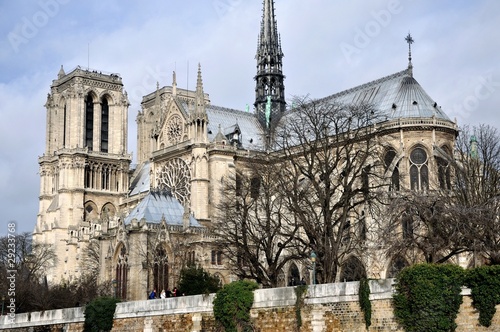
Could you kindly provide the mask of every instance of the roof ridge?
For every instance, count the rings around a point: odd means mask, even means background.
[[[227,107],[210,104],[211,105],[207,105],[207,108],[216,110],[225,111],[229,111],[243,115],[245,115],[251,117],[255,117],[255,114],[251,112],[242,111],[237,109],[229,108]]]
[[[325,97],[319,99],[318,101],[322,101],[333,98],[336,98],[353,92],[356,91],[365,89],[367,87],[376,85],[388,80],[394,79],[394,78],[406,75],[410,74],[409,73],[409,69],[405,69],[399,72],[365,83],[346,90],[341,91]]]

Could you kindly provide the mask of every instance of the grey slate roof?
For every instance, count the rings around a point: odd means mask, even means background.
[[[379,111],[381,116],[386,117],[382,120],[390,120],[402,118],[430,118],[434,116],[438,119],[451,121],[448,117],[437,104],[424,90],[417,81],[413,78],[409,69],[402,71],[362,85],[332,95],[321,99],[327,101],[332,101],[344,104],[354,104],[365,103],[372,104],[375,109]]]
[[[183,222],[184,208],[180,202],[169,193],[165,191],[161,192],[149,192],[133,210],[129,214],[124,220],[125,224],[130,224],[135,219],[139,221],[143,219],[150,223],[160,223],[163,217],[165,218],[167,225],[173,225],[182,226]],[[194,217],[190,215],[189,218],[190,227],[202,227]]]
[[[132,196],[149,191],[150,187],[150,175],[149,177],[150,169],[150,162],[146,161],[138,166],[132,178],[133,179],[130,185],[129,196]]]
[[[263,131],[254,113],[241,111],[212,105],[206,105],[206,112],[209,120],[208,127],[208,137],[210,141],[213,141],[219,131],[219,124],[222,132],[225,135],[230,134],[237,127],[241,130],[242,140],[241,138],[242,148],[246,149],[257,150],[263,146]]]

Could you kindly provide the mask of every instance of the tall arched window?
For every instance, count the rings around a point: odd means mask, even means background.
[[[67,125],[67,108],[65,103],[63,110],[63,148],[66,148],[66,142],[68,126]]]
[[[100,151],[103,152],[108,152],[108,144],[109,116],[109,107],[108,102],[106,98],[103,98],[101,105],[101,134]]]
[[[366,278],[366,271],[364,266],[360,260],[356,257],[352,256],[346,260],[342,265],[340,277],[340,282],[353,281],[358,281],[362,279],[362,278]]]
[[[410,184],[412,190],[429,190],[428,160],[427,152],[421,147],[417,147],[412,150],[410,157]]]
[[[298,268],[296,264],[294,263],[292,263],[289,268],[289,273],[288,271],[289,279],[289,286],[292,286],[299,285],[300,279],[300,273]]]
[[[409,213],[404,212],[401,221],[402,230],[402,234],[404,239],[409,239],[413,238],[413,234],[414,230],[413,220],[410,213]]]
[[[400,256],[397,256],[391,260],[391,262],[388,268],[386,277],[389,278],[395,278],[400,271],[404,268],[409,265],[405,259]]]
[[[389,187],[389,191],[398,191],[400,190],[400,186],[399,177],[400,179],[399,170],[399,162],[398,162],[394,165],[394,169],[392,170],[391,179],[391,183]],[[392,149],[387,151],[384,157],[385,171],[387,172],[392,164],[397,155],[395,150]]]
[[[447,190],[451,189],[451,180],[450,169],[448,160],[445,159],[440,157],[436,157],[436,162],[438,169],[438,177],[439,185],[441,189],[447,189]],[[448,155],[450,155],[447,147],[442,147],[441,149]]]
[[[116,268],[116,272],[115,281],[116,279],[115,288],[115,293],[116,297],[125,300],[127,297],[127,290],[128,268],[128,257],[126,249],[124,246],[122,246],[119,253]]]
[[[93,133],[94,111],[94,104],[92,95],[89,93],[85,101],[85,146],[90,150],[94,149],[93,148]]]
[[[154,287],[158,292],[164,289],[168,289],[168,259],[166,251],[163,247],[159,247],[156,251],[154,259],[153,271]]]
[[[367,237],[367,228],[365,212],[363,210],[359,218],[359,226],[358,224],[359,230],[359,239],[362,241],[366,241]]]

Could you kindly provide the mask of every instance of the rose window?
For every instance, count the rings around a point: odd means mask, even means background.
[[[170,191],[172,195],[184,205],[189,200],[190,192],[190,186],[191,174],[188,166],[181,158],[177,158],[170,160],[157,170],[156,179],[156,186],[160,189],[166,189]]]

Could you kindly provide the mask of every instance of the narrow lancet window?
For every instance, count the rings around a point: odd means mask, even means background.
[[[94,125],[93,127],[94,117],[94,104],[92,95],[89,93],[85,101],[85,145],[89,150],[93,150],[93,133]]]

